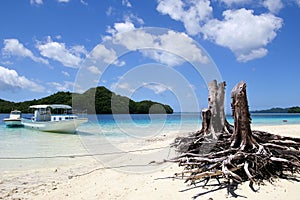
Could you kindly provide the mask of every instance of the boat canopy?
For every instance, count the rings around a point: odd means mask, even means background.
[[[11,114],[21,114],[21,111],[17,110],[13,110],[12,112],[11,110]]]
[[[68,105],[58,104],[52,104],[48,105],[33,105],[28,108],[39,109],[43,109],[43,108],[45,109],[49,107],[53,109],[72,109],[72,107]]]

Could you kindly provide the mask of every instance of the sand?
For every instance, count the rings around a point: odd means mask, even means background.
[[[238,185],[237,188],[220,188],[213,186],[204,188],[192,186],[188,186],[183,180],[170,178],[177,172],[183,170],[175,164],[166,164],[160,165],[151,161],[161,161],[165,155],[172,156],[166,147],[174,139],[174,135],[168,136],[162,135],[149,139],[145,139],[142,145],[139,145],[139,151],[121,155],[112,155],[103,160],[108,161],[112,161],[104,163],[96,157],[84,157],[68,158],[76,160],[71,166],[65,166],[49,167],[45,164],[42,168],[20,171],[11,171],[7,170],[1,173],[0,178],[0,199],[76,199],[100,199],[102,200],[111,199],[191,199],[195,196],[198,199],[266,199],[299,199],[298,193],[300,184],[294,181],[280,180],[276,180],[272,184],[268,183],[265,185],[254,185],[255,193],[249,186],[248,182]],[[276,126],[253,126],[252,130],[262,130],[277,134],[292,136],[300,136],[300,125],[280,125]],[[147,159],[143,160],[144,154]],[[129,150],[136,147],[132,147],[127,149]]]

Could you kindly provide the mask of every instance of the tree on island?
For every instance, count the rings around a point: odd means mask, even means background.
[[[176,138],[173,144],[179,154],[177,157],[166,161],[179,163],[179,165],[184,167],[183,171],[174,175],[185,178],[187,182],[193,184],[202,183],[205,187],[210,179],[216,179],[220,186],[224,186],[228,188],[233,183],[238,183],[250,181],[250,187],[254,183],[260,184],[265,180],[272,181],[273,178],[282,178],[294,180],[295,178],[294,174],[299,172],[300,168],[300,138],[285,137],[261,131],[251,131],[251,121],[246,92],[246,83],[242,81],[234,87],[231,94],[232,100],[232,112],[234,120],[234,126],[230,125],[225,118],[224,111],[225,81],[217,85],[216,81],[212,81],[209,85],[209,108],[202,111],[202,129],[186,137],[180,137]]]
[[[72,100],[76,99],[77,104],[80,104],[75,106],[78,111],[87,110],[88,113],[105,114],[113,114],[111,113],[120,114],[148,114],[151,110],[152,112],[150,113],[165,114],[165,113],[170,114],[174,112],[171,106],[156,102],[148,100],[137,102],[127,97],[122,96],[118,95],[113,92],[102,86],[100,86],[95,88],[91,88],[85,92],[81,94],[68,92],[58,92],[44,98],[31,100],[31,101],[18,102],[18,103],[6,101],[0,99],[0,113],[9,113],[12,109],[16,109],[21,111],[24,113],[28,112],[29,105],[44,104],[64,104],[72,106]],[[151,109],[159,106],[162,109]],[[114,104],[116,105],[112,105],[112,98],[114,100]],[[114,113],[112,110],[112,106],[114,107]]]

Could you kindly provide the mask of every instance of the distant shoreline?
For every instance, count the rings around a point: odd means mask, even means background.
[[[251,113],[300,113],[300,107],[298,106],[292,106],[294,107],[282,108],[279,107],[262,110],[259,110],[251,111]]]

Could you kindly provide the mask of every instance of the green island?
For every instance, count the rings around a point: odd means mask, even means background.
[[[21,111],[24,113],[28,113],[28,109],[30,105],[43,104],[64,104],[72,106],[72,102],[75,100],[76,104],[80,104],[80,108],[87,110],[88,113],[105,114],[127,114],[128,112],[131,114],[149,114],[147,113],[156,114],[172,114],[173,110],[171,106],[160,103],[147,100],[137,102],[127,97],[118,95],[103,86],[98,86],[100,87],[92,88],[81,94],[68,92],[58,92],[44,98],[21,102],[14,102],[6,101],[0,98],[0,113],[9,113],[12,109],[16,109]]]
[[[298,106],[293,106],[295,107],[283,108],[279,108],[279,107],[263,110],[250,111],[252,112],[250,113],[300,113],[300,107]]]

